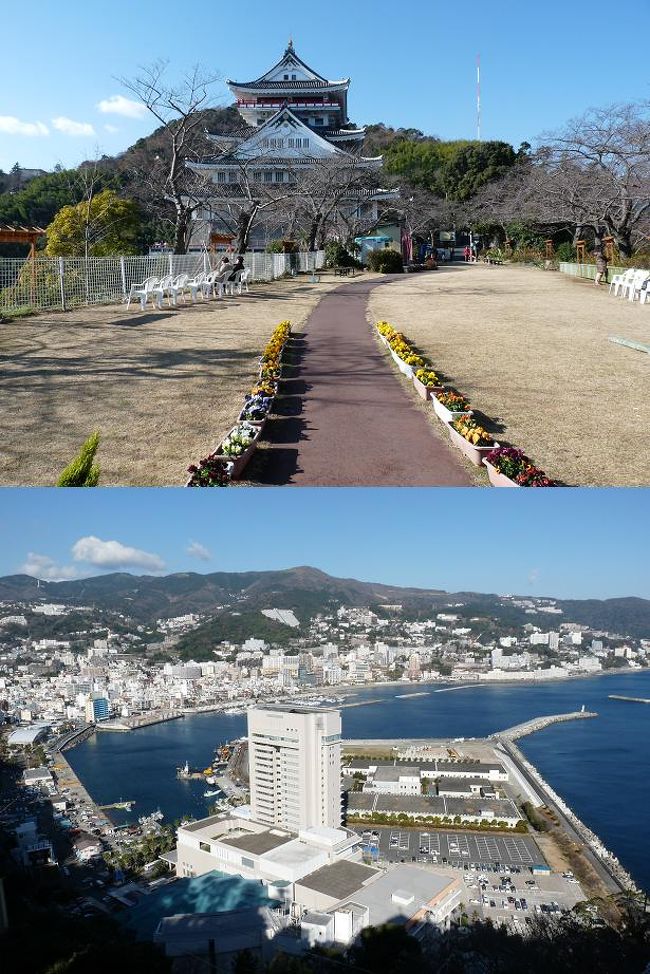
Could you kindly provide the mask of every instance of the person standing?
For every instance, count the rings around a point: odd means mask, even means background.
[[[594,252],[596,260],[596,272],[594,282],[595,286],[599,286],[602,280],[607,284],[608,262],[606,254],[602,249],[599,249]]]

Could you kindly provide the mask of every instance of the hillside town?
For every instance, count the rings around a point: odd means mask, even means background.
[[[563,611],[550,599],[502,597],[501,602],[523,612],[530,621],[517,626],[484,616],[467,618],[462,601],[450,602],[444,610],[413,620],[401,604],[385,605],[376,609],[342,605],[328,613],[317,613],[302,625],[293,609],[260,609],[256,617],[277,622],[277,645],[252,634],[238,643],[216,639],[207,659],[188,657],[188,638],[208,620],[207,614],[191,613],[158,619],[148,627],[123,614],[43,601],[0,603],[0,712],[6,722],[29,726],[39,723],[41,737],[48,729],[137,719],[142,715],[166,717],[194,710],[232,708],[282,693],[296,695],[322,688],[323,692],[384,683],[542,681],[594,675],[613,670],[645,668],[650,656],[650,640],[596,629],[566,619]],[[84,629],[75,629],[80,618],[86,620]]]

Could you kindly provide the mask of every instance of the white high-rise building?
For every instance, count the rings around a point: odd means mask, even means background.
[[[253,820],[268,825],[278,825],[295,832],[315,826],[337,828],[341,825],[341,769],[340,762],[341,716],[338,710],[295,705],[271,705],[248,709],[249,770],[251,798],[251,812]]]

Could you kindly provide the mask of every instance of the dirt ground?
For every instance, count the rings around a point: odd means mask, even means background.
[[[101,470],[100,485],[169,486],[184,484],[187,466],[213,450],[237,418],[243,398],[255,378],[258,356],[276,324],[287,317],[299,329],[324,293],[341,283],[328,275],[319,285],[300,279],[253,285],[251,294],[157,311],[111,306],[86,308],[66,313],[46,313],[0,325],[0,485],[52,485],[92,431],[100,431],[98,458]]]
[[[416,343],[448,381],[469,397],[475,410],[500,441],[520,447],[553,478],[570,485],[601,486],[647,486],[650,482],[650,397],[648,393],[650,355],[608,342],[611,334],[650,344],[650,308],[608,296],[607,288],[532,268],[457,265],[387,284],[372,293],[369,303],[369,320],[386,319]]]

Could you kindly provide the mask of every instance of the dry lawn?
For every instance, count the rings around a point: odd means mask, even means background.
[[[112,306],[46,314],[0,325],[0,485],[52,485],[93,429],[100,431],[100,485],[167,486],[184,484],[187,465],[212,451],[236,419],[244,396],[255,377],[259,354],[276,324],[287,317],[299,329],[324,293],[341,282],[329,279],[316,285],[301,280],[255,285],[247,295],[157,311]]]
[[[491,427],[499,440],[520,447],[552,477],[570,485],[603,486],[647,486],[650,482],[650,355],[608,342],[611,334],[650,344],[650,307],[610,297],[604,287],[531,268],[462,265],[390,283],[373,291],[369,303],[370,320],[386,319],[416,343],[451,384],[468,395],[475,409],[495,422]]]

